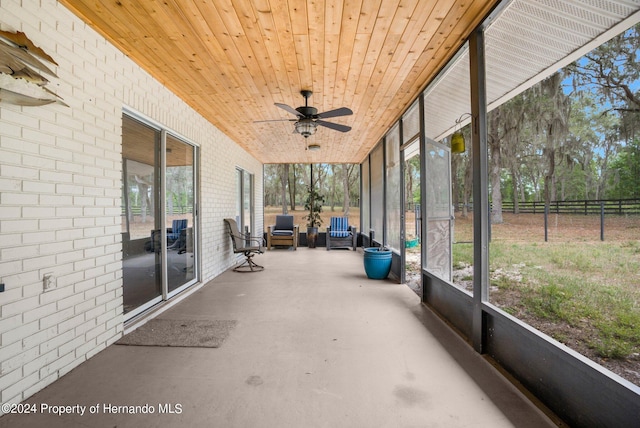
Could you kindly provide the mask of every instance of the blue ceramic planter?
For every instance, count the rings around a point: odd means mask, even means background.
[[[385,279],[390,272],[392,260],[392,250],[381,250],[377,247],[372,247],[370,248],[364,248],[364,267],[368,278],[373,279]]]

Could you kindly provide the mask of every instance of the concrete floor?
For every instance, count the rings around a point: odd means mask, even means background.
[[[26,401],[38,405],[86,405],[85,415],[6,415],[0,419],[0,427],[332,427],[540,427],[557,426],[420,302],[419,298],[405,285],[365,278],[361,252],[300,248],[296,251],[278,249],[255,258],[267,268],[261,273],[225,273],[159,316],[170,319],[237,320],[237,324],[221,348],[171,348],[113,345]],[[154,414],[116,414],[105,412],[105,406],[149,406]],[[90,406],[99,406],[97,414],[89,414]]]

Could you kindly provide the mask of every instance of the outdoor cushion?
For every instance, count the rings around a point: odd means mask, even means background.
[[[276,221],[275,225],[271,231],[271,235],[276,236],[292,236],[294,233],[294,217],[291,215],[276,215]]]
[[[292,233],[294,228],[294,217],[291,215],[276,215],[276,223],[273,231],[288,231]]]
[[[348,217],[331,217],[330,222],[330,237],[348,237],[351,233],[349,229],[348,222]]]
[[[273,230],[271,233],[272,235],[277,236],[292,236],[294,232],[292,231],[294,230]]]
[[[182,230],[187,228],[188,223],[188,219],[181,219],[177,220],[173,220],[171,229],[167,232],[167,237],[168,239],[173,241],[179,239]]]

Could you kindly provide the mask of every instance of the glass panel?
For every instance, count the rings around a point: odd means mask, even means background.
[[[401,247],[402,219],[401,196],[401,184],[400,143],[399,126],[397,123],[386,136],[386,170],[386,240],[385,244],[391,248],[400,251]]]
[[[361,207],[361,216],[362,220],[361,231],[363,234],[368,236],[371,225],[370,220],[370,182],[369,178],[370,176],[369,159],[366,159],[362,165],[362,184]]]
[[[243,181],[244,183],[243,174],[243,170],[240,169],[236,169],[236,217],[235,219],[239,229],[242,230],[243,212]]]
[[[254,223],[253,188],[253,175],[248,172],[238,168],[236,171],[236,189],[237,193],[236,202],[236,222],[241,233],[245,233],[247,235],[251,235],[252,229]]]
[[[161,273],[161,241],[160,216],[158,203],[161,199],[159,193],[159,160],[160,132],[123,115],[123,201],[124,217],[122,234],[123,254],[123,297],[125,314],[160,296],[162,280]]]
[[[383,160],[383,145],[379,144],[371,153],[370,157],[371,165],[371,195],[371,228],[374,232],[374,240],[380,243],[383,242],[384,195],[383,180],[384,169]]]
[[[425,268],[435,275],[450,282],[452,265],[451,256],[451,208],[450,191],[451,187],[449,166],[450,162],[450,153],[448,148],[440,144],[428,140],[425,145],[426,161],[425,171],[426,175],[426,197],[425,206],[427,226],[426,249],[426,264]]]
[[[167,269],[168,291],[170,292],[187,283],[195,278],[194,259],[194,206],[194,147],[181,141],[170,135],[166,137],[166,211],[165,215],[167,232]]]
[[[253,178],[251,174],[245,171],[243,178],[243,217],[242,226],[243,230],[247,235],[251,235],[253,222],[253,210],[252,203],[253,199],[252,178]]]

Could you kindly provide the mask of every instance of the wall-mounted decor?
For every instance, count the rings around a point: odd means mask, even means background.
[[[39,106],[54,103],[58,103],[68,107],[62,100],[63,99],[45,87],[50,82],[41,74],[44,73],[57,78],[56,74],[40,60],[42,59],[56,65],[58,64],[40,48],[34,45],[23,32],[15,32],[0,31],[0,102],[24,106]]]

